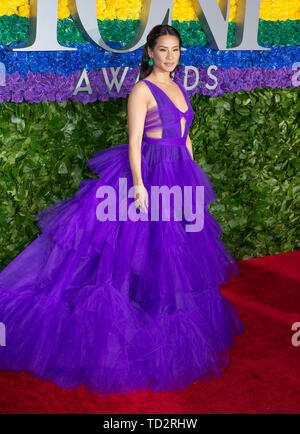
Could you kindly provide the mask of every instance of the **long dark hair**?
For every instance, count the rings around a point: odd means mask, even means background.
[[[147,42],[144,47],[142,54],[142,62],[140,68],[139,76],[139,80],[141,80],[148,76],[153,70],[153,64],[151,67],[148,63],[150,58],[148,54],[148,47],[153,51],[154,47],[156,46],[157,40],[160,36],[169,35],[175,36],[178,38],[180,47],[180,57],[179,62],[181,62],[181,51],[182,43],[180,35],[178,31],[173,27],[167,24],[159,25],[154,26],[147,36]],[[178,66],[177,64],[175,68],[171,73],[171,78]]]

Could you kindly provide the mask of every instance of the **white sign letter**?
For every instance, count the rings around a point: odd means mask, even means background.
[[[190,66],[185,66],[184,69],[185,74],[184,77],[184,83],[183,83],[186,90],[188,91],[192,90],[199,85],[199,71],[197,67],[196,66],[188,65]],[[192,84],[188,85],[187,80],[189,75],[189,71],[192,71],[194,75],[195,79],[194,80],[194,84]]]
[[[201,23],[206,34],[209,42],[212,48],[220,50],[270,50],[270,48],[263,47],[258,45],[257,39],[259,20],[259,16],[261,0],[238,0],[236,31],[236,45],[231,48],[227,48],[227,39],[229,18],[230,0],[220,0],[220,7],[215,0],[192,0],[193,5],[198,18]]]
[[[161,0],[144,0],[142,6],[141,17],[135,37],[122,49],[115,49],[106,44],[99,31],[97,17],[96,0],[70,0],[69,7],[73,18],[80,30],[90,42],[108,51],[118,53],[123,53],[135,51],[146,44],[146,39],[147,35],[154,26],[158,24],[167,24],[171,25],[172,21],[172,16],[173,0],[163,0],[163,5]]]
[[[29,39],[25,47],[21,48],[13,48],[12,51],[76,51],[77,48],[63,46],[58,43],[57,38],[57,27],[58,5],[58,0],[31,0],[30,3]]]

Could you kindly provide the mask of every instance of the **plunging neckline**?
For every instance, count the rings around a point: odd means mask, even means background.
[[[180,110],[166,93],[165,91],[164,91],[158,86],[154,83],[148,80],[144,79],[142,80],[150,83],[157,87],[160,91],[164,93],[169,100],[176,109],[183,114],[186,114],[189,110],[189,105],[187,99],[180,86],[177,82],[174,81],[178,87],[180,91],[184,97],[185,102],[187,103],[187,107],[188,107],[186,111],[184,112]]]

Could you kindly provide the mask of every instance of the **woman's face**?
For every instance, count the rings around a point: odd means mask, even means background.
[[[165,35],[159,37],[153,51],[148,48],[148,54],[153,58],[154,66],[164,71],[168,72],[172,72],[176,67],[180,58],[180,47],[178,37],[170,35]]]

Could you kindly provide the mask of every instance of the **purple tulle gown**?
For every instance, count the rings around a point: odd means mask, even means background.
[[[194,186],[204,186],[204,225],[201,231],[186,231],[187,219],[176,220],[172,211],[170,221],[159,220],[119,219],[120,209],[127,202],[127,209],[134,207],[137,216],[146,215],[135,208],[134,199],[128,192],[133,185],[128,153],[128,144],[120,144],[96,153],[87,165],[100,178],[83,180],[75,195],[52,205],[35,216],[41,234],[16,257],[0,274],[0,322],[4,323],[6,332],[6,344],[0,347],[0,370],[5,371],[25,371],[42,380],[50,380],[61,387],[73,389],[83,384],[91,393],[125,393],[133,391],[177,391],[190,385],[196,380],[205,381],[220,378],[223,370],[230,365],[228,349],[233,346],[233,336],[243,334],[244,327],[234,307],[219,291],[219,286],[228,282],[241,271],[228,248],[218,238],[224,230],[207,210],[207,205],[217,198],[209,178],[192,158],[185,144],[194,113],[187,93],[183,85],[176,81],[184,96],[188,109],[185,113],[179,110],[163,90],[149,80],[143,80],[149,87],[157,104],[147,112],[141,151],[142,178],[149,195],[148,217],[151,211],[150,186],[157,186]],[[117,219],[98,220],[99,204],[106,202],[106,209],[113,205],[115,198]],[[101,197],[97,189],[105,185],[116,191],[115,197],[108,194]],[[151,132],[160,130],[163,138],[155,138]],[[119,178],[127,180],[127,186],[120,188]]]

